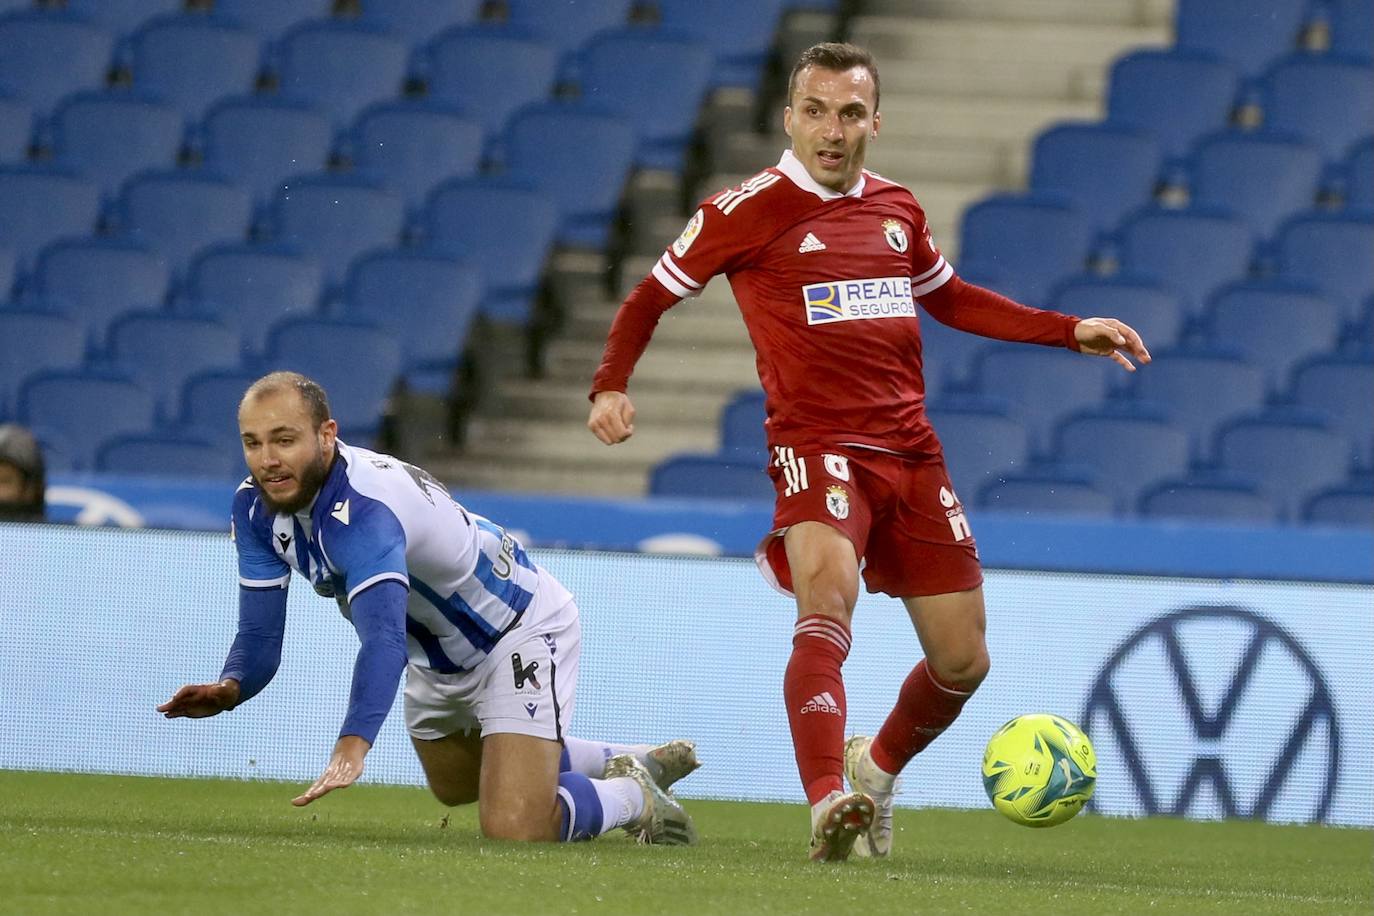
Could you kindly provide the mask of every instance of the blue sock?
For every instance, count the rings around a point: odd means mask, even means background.
[[[562,831],[561,840],[566,842],[587,840],[597,836],[602,832],[604,816],[602,802],[590,778],[577,773],[565,772],[559,775],[558,797],[562,810]]]

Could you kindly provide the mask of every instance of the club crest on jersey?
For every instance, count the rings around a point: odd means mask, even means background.
[[[844,488],[837,485],[831,485],[826,488],[825,501],[826,507],[832,516],[839,520],[843,520],[848,517],[850,508],[848,495]]]
[[[836,281],[806,285],[802,289],[807,313],[807,324],[814,325],[854,320],[910,317],[916,315],[910,276]]]
[[[681,234],[672,244],[672,251],[678,257],[684,256],[700,233],[704,220],[704,212],[699,208],[689,221]]]
[[[888,219],[881,222],[885,239],[890,247],[900,254],[906,252],[909,246],[909,242],[904,228],[900,221],[893,219]]]

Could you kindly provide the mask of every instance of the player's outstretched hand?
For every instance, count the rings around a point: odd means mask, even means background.
[[[238,682],[229,678],[217,683],[184,685],[169,700],[155,708],[169,719],[184,717],[197,718],[208,717],[233,708],[239,702],[240,690]]]
[[[595,395],[587,424],[592,433],[604,444],[611,445],[625,441],[633,434],[635,410],[630,398],[625,393],[616,391],[600,391]]]
[[[319,778],[302,794],[291,800],[294,806],[304,806],[336,789],[348,788],[362,775],[364,767],[364,757],[372,745],[361,737],[346,734],[338,739],[328,765]]]
[[[1081,320],[1075,327],[1075,336],[1081,352],[1091,355],[1109,357],[1129,371],[1135,371],[1136,367],[1127,356],[1132,356],[1143,365],[1151,362],[1151,357],[1138,333],[1128,325],[1113,318],[1094,317]]]

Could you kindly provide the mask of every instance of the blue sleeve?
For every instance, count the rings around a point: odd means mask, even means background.
[[[356,735],[374,744],[378,732],[392,705],[407,661],[406,632],[405,622],[408,592],[405,586],[395,580],[380,581],[357,594],[350,602],[352,620],[361,643],[355,664],[348,711],[339,735]]]
[[[272,514],[261,503],[254,488],[246,481],[236,492],[233,503],[231,533],[237,551],[240,584],[250,588],[284,587],[290,580],[291,568],[271,547]]]
[[[331,566],[345,580],[345,594],[350,604],[356,595],[381,581],[394,580],[409,589],[406,555],[407,540],[404,528],[392,510],[382,502],[355,494],[350,498],[351,518],[346,524],[333,515],[326,516],[320,541]]]
[[[272,680],[279,666],[283,640],[287,600],[287,591],[283,588],[258,589],[240,586],[238,629],[219,679],[232,678],[240,683],[239,703],[243,703],[257,694]]]

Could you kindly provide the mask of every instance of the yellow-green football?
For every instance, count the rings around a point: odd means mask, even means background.
[[[1096,780],[1096,762],[1094,750],[1086,735],[1071,722],[1051,714],[1027,714],[1008,721],[989,739],[982,764],[984,787],[995,808],[1016,823],[1033,827],[1056,826],[1074,817],[1092,795]]]

